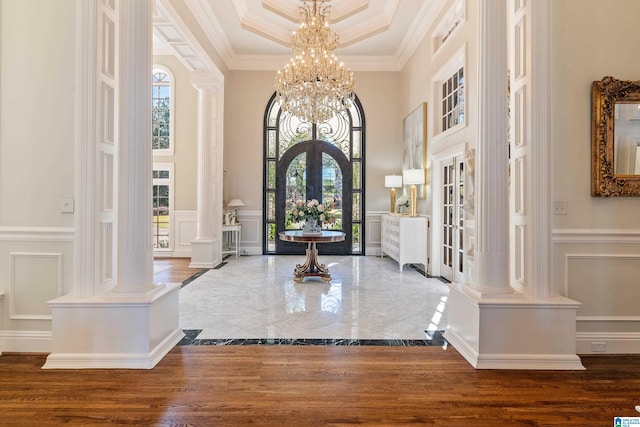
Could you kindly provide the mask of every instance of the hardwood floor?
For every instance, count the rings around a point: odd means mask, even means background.
[[[474,370],[453,348],[420,347],[261,346],[175,347],[153,370],[41,370],[45,355],[4,354],[0,358],[0,418],[2,426],[107,425],[163,426],[244,426],[252,424],[272,426],[348,425],[352,424],[381,425],[490,426],[612,426],[614,416],[640,416],[633,407],[640,403],[640,356],[589,356],[582,358],[587,371],[506,371]]]
[[[154,266],[161,269],[161,271],[154,275],[154,282],[171,282],[175,283],[183,281],[202,270],[198,268],[188,268],[191,261],[191,258],[156,258],[154,261]]]

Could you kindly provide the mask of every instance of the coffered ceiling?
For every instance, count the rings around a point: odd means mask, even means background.
[[[288,61],[291,55],[289,44],[291,33],[298,27],[301,0],[157,0],[161,12],[154,17],[154,48],[157,52],[168,49],[176,51],[173,35],[183,33],[183,38],[195,40],[188,25],[189,19],[180,15],[172,5],[181,2],[230,69],[279,69]],[[446,0],[330,0],[323,3],[331,7],[331,28],[340,35],[340,46],[337,51],[338,57],[354,70],[400,70],[417,47]],[[175,27],[168,30],[167,23]],[[156,19],[163,14],[165,19]]]

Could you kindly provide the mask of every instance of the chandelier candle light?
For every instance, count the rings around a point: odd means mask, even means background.
[[[396,196],[396,187],[402,187],[402,176],[398,175],[389,175],[385,177],[385,187],[390,189],[390,212],[393,213],[395,212]]]
[[[303,0],[304,6],[300,7],[300,22],[298,31],[292,33],[291,46],[294,56],[284,69],[278,71],[275,81],[277,99],[282,109],[303,120],[312,123],[326,122],[337,113],[347,110],[352,106],[354,96],[353,91],[355,84],[352,72],[339,63],[334,51],[339,43],[339,36],[329,28],[330,7],[321,4],[330,0],[314,0],[312,7]]]

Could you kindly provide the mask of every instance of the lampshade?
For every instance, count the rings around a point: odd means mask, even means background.
[[[407,170],[403,170],[403,181],[405,185],[410,185],[425,184],[425,173],[423,169],[409,169]]]
[[[242,200],[238,199],[233,199],[226,205],[229,207],[238,207],[245,206],[245,204]]]
[[[388,175],[386,176],[385,177],[385,187],[387,188],[402,187],[403,180],[401,175]]]

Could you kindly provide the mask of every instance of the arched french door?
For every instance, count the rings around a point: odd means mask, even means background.
[[[306,245],[280,241],[277,234],[283,230],[300,228],[300,224],[287,219],[287,213],[296,201],[316,199],[331,206],[331,211],[338,219],[335,224],[325,225],[325,228],[345,231],[346,237],[344,242],[317,246],[320,254],[364,254],[364,119],[358,98],[351,109],[335,116],[327,122],[316,124],[305,122],[280,109],[273,95],[265,112],[264,181],[263,254],[303,254]]]
[[[294,228],[296,224],[289,224],[286,219],[286,211],[292,207],[296,200],[307,200],[316,199],[325,203],[331,204],[331,209],[339,219],[339,225],[331,229],[340,229],[346,233],[345,241],[328,245],[318,245],[319,252],[326,254],[352,254],[352,195],[350,190],[352,186],[352,166],[345,155],[335,146],[327,142],[314,140],[297,144],[288,150],[283,156],[278,164],[276,172],[276,234],[288,228]],[[281,254],[303,253],[305,245],[275,240],[276,253]]]

